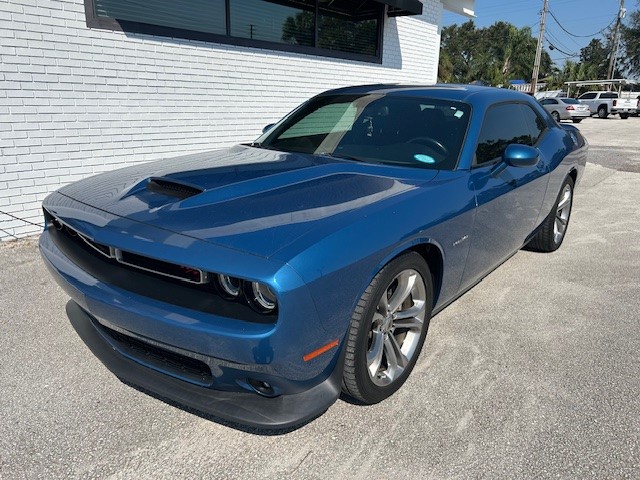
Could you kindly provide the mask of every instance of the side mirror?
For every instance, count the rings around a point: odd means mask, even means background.
[[[265,133],[273,127],[276,124],[272,123],[267,125],[262,129],[262,133]]]
[[[537,164],[539,160],[539,151],[535,148],[530,146],[518,144],[509,144],[503,154],[503,161],[508,165],[515,167],[524,167],[533,166]]]

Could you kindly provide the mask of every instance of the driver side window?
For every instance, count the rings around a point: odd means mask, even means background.
[[[521,104],[502,104],[491,107],[486,113],[476,149],[476,165],[482,165],[492,163],[498,160],[502,155],[504,151],[509,144],[522,144],[531,146],[533,144],[529,129],[525,123],[521,109]]]

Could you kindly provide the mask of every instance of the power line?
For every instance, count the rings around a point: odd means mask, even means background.
[[[547,38],[546,37],[547,43],[548,41],[550,47],[552,50],[554,49],[561,53],[565,55],[569,58],[573,58],[579,56],[579,54],[575,53],[570,53],[563,50],[553,43]]]
[[[571,50],[571,47],[569,47],[560,40],[550,29],[546,29],[545,33],[545,37],[550,46],[551,50],[557,50],[562,53],[569,56],[574,57],[580,56],[576,51],[575,53],[571,53],[567,50]]]
[[[609,28],[616,22],[617,18],[615,18],[605,27],[599,31],[593,34],[589,35],[580,35],[574,34],[568,31],[558,20],[550,9],[548,12],[557,24],[564,32],[573,37],[580,38],[587,38],[594,37],[602,33]]]
[[[547,39],[550,43],[554,43],[554,46],[559,46],[567,50],[574,49],[571,47],[569,47],[562,41],[560,39],[557,35],[548,28],[545,31],[545,36],[551,37]]]

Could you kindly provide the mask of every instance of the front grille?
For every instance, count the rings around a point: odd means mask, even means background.
[[[208,274],[202,270],[162,261],[114,248],[116,260],[121,263],[132,267],[184,281],[189,283],[202,284],[208,282]]]
[[[168,277],[189,283],[200,284],[208,283],[209,279],[208,273],[198,269],[155,259],[116,248],[111,247],[97,242],[63,223],[45,210],[48,223],[52,225],[55,229],[62,232],[69,237],[73,239],[80,239],[84,244],[105,257],[112,259],[122,264],[155,274]]]
[[[222,297],[208,273],[192,268],[157,260],[130,252],[125,252],[95,241],[58,220],[45,209],[45,216],[48,231],[54,243],[69,260],[95,278],[106,284],[158,301],[197,311],[227,318],[262,324],[273,324],[277,319],[277,315],[257,312],[245,303],[229,301]]]
[[[177,378],[204,386],[210,386],[213,381],[211,370],[207,364],[197,359],[168,350],[119,332],[98,323],[94,322],[97,328],[106,334],[122,354],[139,363]]]
[[[108,258],[114,257],[114,250],[108,246],[98,243],[87,237],[83,235],[78,233],[79,238],[80,238],[89,246],[101,254]],[[68,227],[65,227],[66,231],[71,234],[74,231]]]

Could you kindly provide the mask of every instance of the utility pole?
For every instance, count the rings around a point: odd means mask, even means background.
[[[616,24],[612,44],[612,49],[610,55],[610,59],[607,78],[609,80],[613,79],[615,71],[615,66],[617,58],[621,26],[621,25],[626,13],[624,6],[624,0],[620,0],[620,7]]]
[[[541,15],[540,28],[535,59],[531,83],[531,93],[532,95],[536,93],[536,90],[540,67],[543,44],[544,44],[544,36],[546,20],[546,16],[548,11],[548,0],[544,0],[544,4],[543,9]]]

